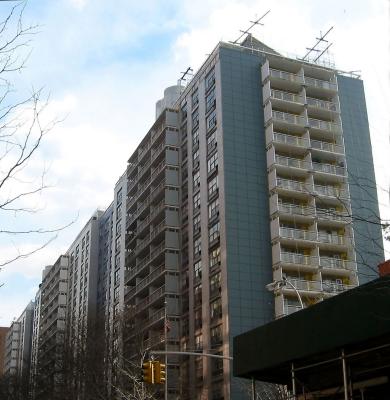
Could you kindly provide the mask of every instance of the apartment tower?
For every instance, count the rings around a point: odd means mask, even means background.
[[[128,167],[125,312],[130,316],[126,340],[135,355],[141,341],[143,351],[165,347],[190,351],[202,351],[226,356],[225,360],[202,357],[183,357],[172,360],[167,382],[174,382],[182,398],[241,399],[246,385],[231,377],[232,339],[235,335],[320,301],[375,277],[370,268],[384,259],[369,131],[362,81],[326,65],[285,57],[249,35],[241,45],[219,43],[188,85],[183,89],[174,107],[163,112],[130,158]],[[174,329],[164,344],[164,320],[175,321]],[[176,394],[172,387],[167,398]]]

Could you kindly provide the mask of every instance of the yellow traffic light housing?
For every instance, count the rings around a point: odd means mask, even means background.
[[[155,361],[153,362],[154,364],[155,378],[154,382],[160,384],[165,384],[166,378],[166,365],[159,362],[159,361]]]
[[[152,361],[147,361],[149,362],[144,362],[142,365],[142,378],[143,382],[152,383],[152,384],[155,383],[154,376],[154,366]]]

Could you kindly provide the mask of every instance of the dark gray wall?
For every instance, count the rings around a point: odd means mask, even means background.
[[[349,184],[354,228],[356,253],[358,264],[358,274],[360,285],[377,277],[377,266],[384,258],[382,234],[379,217],[378,201],[368,121],[363,83],[361,80],[339,75],[338,80],[339,94],[347,163]]]
[[[272,295],[264,287],[272,281],[272,264],[270,240],[269,209],[267,173],[260,67],[262,59],[257,55],[221,47],[220,52],[220,64],[221,72],[223,147],[226,220],[227,276],[230,347],[234,336],[268,322],[274,318],[274,303]],[[231,399],[243,398],[239,384],[233,380],[231,388]]]

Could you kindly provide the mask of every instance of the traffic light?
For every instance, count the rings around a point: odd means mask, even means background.
[[[142,366],[142,378],[143,382],[152,383],[152,384],[155,383],[154,374],[154,366],[152,361],[147,361],[149,362],[144,362]]]
[[[164,384],[166,379],[166,365],[161,363],[158,361],[154,361],[154,364],[155,378],[154,382],[160,384]]]

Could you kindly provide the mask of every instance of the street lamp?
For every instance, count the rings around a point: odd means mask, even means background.
[[[298,290],[294,284],[285,277],[284,276],[281,280],[275,281],[271,283],[266,285],[267,290],[272,291],[272,292],[282,287],[289,285],[295,292],[296,293],[300,303],[301,309],[305,308],[300,294]]]

